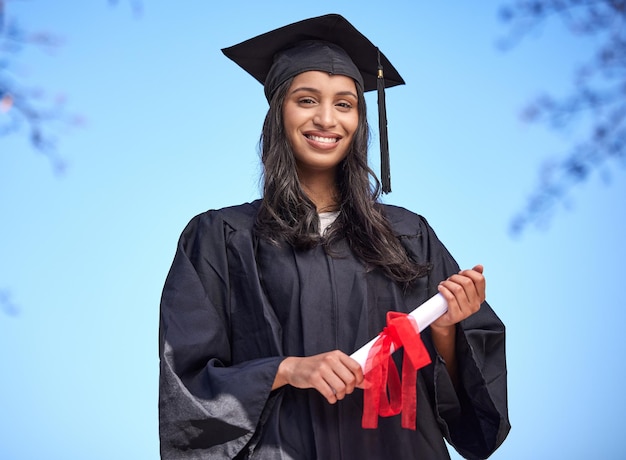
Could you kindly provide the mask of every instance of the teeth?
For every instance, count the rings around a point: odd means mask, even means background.
[[[331,138],[323,137],[312,135],[308,135],[307,137],[312,140],[319,142],[326,143],[335,143],[339,140],[336,138]]]

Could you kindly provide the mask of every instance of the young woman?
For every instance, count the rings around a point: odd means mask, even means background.
[[[393,68],[372,44],[339,15],[329,15],[289,25],[224,51],[263,83],[270,106],[262,132],[263,198],[252,203],[207,212],[195,217],[184,230],[164,289],[161,306],[160,351],[160,434],[162,459],[241,458],[276,459],[449,459],[444,438],[466,458],[486,458],[502,443],[508,432],[504,327],[486,301],[482,265],[461,271],[424,218],[402,208],[379,204],[379,183],[367,164],[368,126],[363,92],[374,88],[379,59],[386,68]],[[448,311],[421,333],[432,363],[420,370],[416,386],[418,404],[414,430],[403,428],[399,416],[381,418],[376,429],[362,429],[364,376],[361,367],[349,355],[384,329],[387,311],[409,312],[439,291],[448,302]]]

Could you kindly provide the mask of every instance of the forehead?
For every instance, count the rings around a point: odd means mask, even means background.
[[[319,71],[306,71],[295,76],[290,87],[290,92],[302,88],[307,88],[319,91],[327,91],[335,93],[340,92],[348,92],[353,93],[356,97],[357,93],[356,83],[353,78],[342,75],[334,75]]]

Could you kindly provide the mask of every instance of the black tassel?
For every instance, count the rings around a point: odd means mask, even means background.
[[[380,53],[377,49],[378,53],[378,70],[377,83],[378,105],[379,133],[381,162],[381,174],[382,192],[386,194],[391,192],[390,169],[390,163],[388,143],[387,121],[386,112],[385,89],[385,84],[383,70],[380,60]]]

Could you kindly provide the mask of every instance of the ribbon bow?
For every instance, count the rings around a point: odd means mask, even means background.
[[[370,350],[366,361],[365,368],[364,410],[362,420],[362,428],[378,428],[378,416],[387,417],[402,413],[401,427],[416,430],[417,395],[416,391],[417,371],[431,362],[429,354],[421,340],[418,327],[415,319],[404,313],[389,311],[387,315],[387,324]],[[402,369],[402,383],[399,375],[398,370],[391,356],[392,352],[404,346],[404,355]]]

